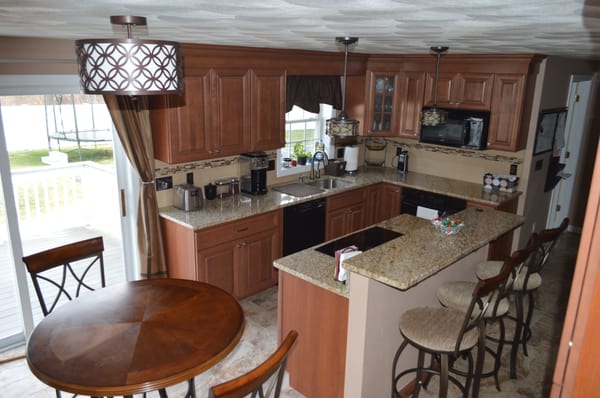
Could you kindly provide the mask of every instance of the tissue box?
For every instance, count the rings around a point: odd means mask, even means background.
[[[347,272],[343,265],[343,261],[347,258],[354,255],[362,253],[355,244],[335,251],[335,260],[336,262],[334,278],[337,281],[345,283],[347,279]]]

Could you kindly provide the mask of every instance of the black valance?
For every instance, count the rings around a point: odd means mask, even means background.
[[[331,104],[335,109],[341,110],[342,106],[342,97],[341,80],[339,76],[288,76],[286,86],[286,112],[290,111],[294,105],[298,106],[309,112],[315,113],[319,113],[319,103]]]

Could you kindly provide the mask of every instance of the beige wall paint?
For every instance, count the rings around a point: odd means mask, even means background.
[[[535,142],[535,131],[537,127],[538,115],[541,110],[557,108],[566,106],[570,83],[571,75],[592,75],[598,69],[598,65],[588,61],[553,57],[549,57],[542,63],[535,95],[527,145],[524,156],[524,173],[521,179],[520,189],[525,193],[521,199],[519,210],[526,218],[517,242],[518,247],[524,246],[531,232],[538,231],[545,228],[552,192],[543,192],[551,153],[547,153],[533,156],[533,149]],[[573,197],[571,209],[585,208],[591,176],[579,169],[575,176],[579,190]],[[593,161],[596,149],[592,151],[582,151],[580,164],[591,164],[589,160]],[[580,227],[583,223],[583,213],[571,218],[571,226]],[[591,121],[585,131],[586,141],[590,141],[594,135],[597,141],[597,134],[593,133]],[[541,169],[535,170],[536,162],[542,161]],[[592,99],[597,105],[598,89]]]

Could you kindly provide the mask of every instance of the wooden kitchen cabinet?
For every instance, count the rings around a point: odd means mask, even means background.
[[[366,104],[365,131],[368,136],[380,136],[417,138],[420,130],[420,117],[423,100],[425,81],[425,72],[408,71],[404,72],[388,72],[368,71],[366,82]]]
[[[458,72],[459,73],[440,72],[438,82],[437,105],[442,108],[453,108],[483,110],[490,110],[492,93],[492,88],[494,81],[494,75],[491,73],[480,73]],[[435,98],[435,73],[427,73],[425,91],[425,106],[433,106]],[[469,66],[465,65],[465,71]]]
[[[204,73],[191,77],[187,77],[184,81],[185,94],[181,96],[177,95],[151,96],[150,101],[150,117],[153,135],[154,154],[155,158],[167,163],[182,163],[210,157],[212,145],[210,141],[212,131],[210,113],[211,106],[210,81],[210,71],[205,69]]]
[[[385,183],[381,183],[367,188],[366,217],[367,220],[366,225],[372,225],[394,217],[400,215],[401,203],[402,187],[397,185]]]
[[[339,194],[327,198],[326,229],[326,240],[331,240],[336,238],[353,232],[367,226],[367,211],[366,207],[367,199],[367,188],[362,188]]]
[[[285,145],[285,138],[286,76],[286,72],[282,70],[252,70],[251,91],[252,89],[251,114],[251,141],[252,151],[257,151],[270,150],[280,148]]]
[[[398,104],[399,73],[389,72],[367,71],[366,86],[367,97],[366,102],[365,129],[366,135],[373,136],[397,136],[398,116],[397,108]]]
[[[243,298],[277,284],[277,271],[272,265],[273,260],[282,256],[282,212],[278,210],[195,231],[174,222],[161,218],[161,223],[169,276],[173,278],[193,279],[215,285],[231,293],[238,298]]]
[[[212,68],[200,71],[195,70],[194,75],[185,77],[184,81],[185,91],[183,95],[157,96],[151,99],[151,120],[154,144],[155,158],[168,163],[180,163],[234,155],[245,152],[275,149],[284,146],[285,116],[285,70],[258,70],[231,68]]]
[[[402,73],[400,80],[399,106],[398,107],[399,119],[398,136],[403,137],[417,139],[420,132],[420,124],[421,114],[424,98],[425,72],[413,72],[410,71]]]
[[[523,114],[523,108],[525,97],[525,82],[526,76],[522,74],[496,74],[494,78],[494,90],[490,115],[490,121],[488,131],[488,148],[509,151],[516,151],[524,147],[526,140],[526,132],[520,132]]]

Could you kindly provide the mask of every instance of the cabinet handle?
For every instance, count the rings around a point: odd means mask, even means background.
[[[243,227],[245,228],[241,228],[237,229],[237,232],[243,232],[248,230],[248,227]]]
[[[247,246],[247,242],[243,242],[241,245],[242,247],[246,247]]]
[[[220,151],[220,149],[215,149],[214,151],[215,153],[219,153]]]

